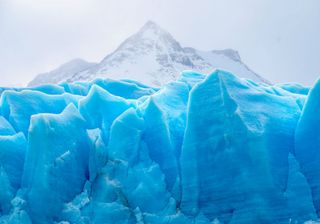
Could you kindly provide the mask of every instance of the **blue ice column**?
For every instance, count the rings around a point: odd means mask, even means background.
[[[314,212],[313,207],[310,203],[310,192],[306,190],[302,192],[293,192],[290,188],[290,194],[286,193],[288,185],[289,167],[289,153],[293,151],[295,127],[300,114],[300,109],[294,97],[282,96],[270,89],[258,86],[237,78],[229,73],[217,70],[202,82],[195,85],[190,94],[187,123],[181,157],[182,197],[181,210],[190,217],[202,213],[211,220],[218,218],[221,222],[234,223],[244,223],[267,222],[288,223],[289,219],[294,220],[305,220],[314,218]],[[306,211],[302,217],[291,212],[300,208]],[[304,194],[300,202],[291,199],[299,194]],[[308,185],[304,181],[304,189],[308,189]],[[288,201],[294,202],[289,209]]]
[[[85,182],[88,178],[88,160],[90,147],[84,121],[78,111],[72,103],[60,114],[40,114],[32,116],[29,132],[29,142],[24,169],[22,186],[26,189],[26,198],[28,202],[29,214],[34,223],[51,223],[54,221],[59,221],[59,215],[62,209],[63,203],[71,201],[74,197],[82,191]]]
[[[305,104],[295,132],[295,155],[301,167],[303,173],[306,177],[310,186],[312,192],[313,200],[314,205],[318,216],[320,216],[320,152],[320,97],[320,81],[318,81],[309,93],[308,98]]]

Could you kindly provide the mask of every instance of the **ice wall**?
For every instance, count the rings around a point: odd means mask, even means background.
[[[320,82],[311,89],[295,84],[269,86],[238,78],[228,72],[217,70],[208,76],[191,72],[184,72],[177,81],[157,89],[129,80],[117,81],[99,79],[89,83],[66,83],[22,89],[0,89],[0,223],[58,223],[62,224],[111,223],[176,223],[298,223],[317,219],[320,213]]]

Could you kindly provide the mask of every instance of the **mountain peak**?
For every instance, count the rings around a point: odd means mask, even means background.
[[[145,29],[143,30],[148,29],[156,29],[158,30],[162,28],[156,23],[153,21],[149,20],[143,25],[142,29]]]
[[[136,33],[129,37],[113,52],[108,55],[96,65],[87,65],[88,69],[83,69],[86,65],[78,69],[78,64],[82,65],[81,61],[72,61],[54,71],[48,73],[38,78],[33,82],[36,84],[47,82],[52,83],[57,83],[61,81],[66,81],[70,82],[84,80],[89,81],[98,77],[105,77],[117,79],[131,79],[155,86],[160,86],[177,79],[177,76],[184,70],[192,70],[203,73],[211,73],[214,69],[219,68],[225,69],[242,77],[249,78],[259,82],[266,82],[241,62],[238,52],[231,49],[208,51],[201,51],[193,48],[183,47],[180,44],[172,35],[153,21],[147,21]]]
[[[158,39],[158,37],[163,37],[167,39],[174,39],[169,32],[168,32],[162,28],[157,24],[155,22],[148,20],[137,33],[137,36],[139,36],[139,38],[146,39]]]
[[[138,32],[126,39],[113,53],[106,56],[101,62],[101,63],[105,65],[110,64],[110,56],[114,62],[114,60],[118,62],[130,58],[131,61],[135,61],[138,56],[151,54],[149,53],[154,51],[154,55],[158,55],[158,58],[165,54],[169,52],[182,52],[183,50],[178,41],[175,40],[170,33],[160,27],[159,25],[152,21],[147,21],[138,31]]]

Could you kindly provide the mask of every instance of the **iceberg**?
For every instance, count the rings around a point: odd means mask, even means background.
[[[320,81],[312,89],[296,84],[267,85],[240,78],[226,71],[216,69],[211,75],[205,75],[189,71],[183,72],[177,80],[159,88],[150,87],[135,81],[127,80],[116,81],[108,79],[98,79],[88,82],[65,83],[27,88],[0,88],[0,224],[22,223],[29,224],[53,223],[58,224],[142,223],[167,224],[193,223],[197,224],[216,223],[303,223],[320,217]]]

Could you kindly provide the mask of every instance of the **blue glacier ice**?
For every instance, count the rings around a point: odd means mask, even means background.
[[[243,79],[223,70],[217,70],[208,76],[190,71],[183,72],[178,80],[159,88],[149,87],[136,81],[100,79],[90,82],[65,83],[28,88],[0,88],[0,224],[44,224],[48,223],[63,224],[147,223],[158,224],[170,224],[191,223],[195,224],[224,223],[303,223],[309,220],[317,220],[320,216],[320,81],[311,89],[298,84],[277,84],[272,86]]]

